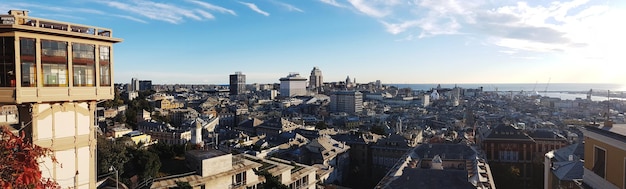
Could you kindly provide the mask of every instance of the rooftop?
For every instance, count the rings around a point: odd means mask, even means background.
[[[209,150],[192,150],[185,152],[188,154],[200,160],[207,159],[220,156],[226,155],[228,154],[221,151],[212,149],[207,149]]]
[[[11,10],[5,15],[0,15],[0,30],[33,31],[57,35],[62,35],[100,40],[112,42],[121,42],[122,40],[118,38],[113,38],[112,29],[77,24],[64,22],[31,17],[28,16],[28,11],[22,10]]]
[[[463,170],[445,170],[423,169],[419,169],[405,168],[402,175],[397,179],[391,182],[388,186],[389,188],[400,189],[405,189],[414,188],[418,186],[425,188],[436,188],[459,189],[473,189],[477,188],[467,181],[467,171]]]
[[[598,127],[590,126],[585,126],[584,129],[585,130],[593,132],[604,135],[611,138],[621,141],[626,142],[626,124],[614,124],[611,126],[602,126]]]

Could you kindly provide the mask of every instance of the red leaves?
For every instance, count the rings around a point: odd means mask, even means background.
[[[53,162],[56,162],[51,150],[49,149],[34,145],[24,139],[25,137],[24,133],[22,132],[19,137],[13,134],[6,126],[2,126],[0,133],[0,187],[5,188],[33,188],[37,189],[42,188],[59,188],[57,183],[49,179],[43,180],[39,167],[38,158],[50,156]]]

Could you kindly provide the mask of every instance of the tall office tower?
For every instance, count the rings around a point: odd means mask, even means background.
[[[59,164],[53,163],[49,157],[41,159],[39,165],[43,178],[49,178],[57,182],[63,188],[96,188],[96,132],[94,120],[97,101],[114,99],[113,72],[113,44],[123,41],[118,38],[114,38],[110,29],[31,17],[28,16],[28,11],[12,10],[5,15],[0,15],[0,104],[4,104],[3,109],[13,109],[17,117],[2,124],[11,126],[14,132],[25,132],[25,136],[36,145],[51,149]]]
[[[309,89],[312,90],[318,90],[322,87],[323,83],[323,78],[321,70],[317,67],[314,67],[312,71],[311,72],[309,82]]]
[[[152,90],[152,81],[150,80],[139,80],[138,83],[139,87],[138,87],[140,91],[151,90]]]
[[[284,97],[302,96],[307,94],[306,91],[306,78],[302,77],[297,73],[293,72],[295,73],[291,73],[287,76],[279,79],[280,81],[280,95]]]
[[[361,92],[357,91],[337,91],[332,94],[330,98],[330,103],[329,105],[331,112],[344,112],[353,114],[360,113],[363,109],[363,96]]]
[[[231,74],[230,77],[230,86],[229,84],[230,90],[230,95],[237,95],[242,94],[245,92],[246,88],[246,79],[244,74],[241,73],[243,72],[236,72],[235,74]]]
[[[140,86],[139,81],[137,78],[132,78],[131,80],[130,87],[129,91],[138,91],[140,90]]]

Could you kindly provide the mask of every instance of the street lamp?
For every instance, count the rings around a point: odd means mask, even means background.
[[[118,170],[113,166],[112,165],[109,169],[110,173],[111,171],[115,171],[116,175],[116,179],[115,183],[116,185],[116,189],[118,189],[119,183],[119,177]]]

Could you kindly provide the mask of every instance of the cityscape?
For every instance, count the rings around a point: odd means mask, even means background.
[[[115,26],[93,26],[44,17],[34,17],[27,9],[8,9],[6,14],[0,14],[0,121],[3,132],[0,136],[0,188],[134,188],[257,189],[281,188],[296,189],[319,189],[470,188],[475,189],[518,188],[572,189],[583,188],[626,188],[626,99],[623,76],[610,76],[592,80],[566,80],[570,74],[541,75],[546,81],[506,80],[502,83],[471,79],[455,84],[446,79],[439,85],[436,80],[415,81],[399,70],[393,82],[387,73],[374,74],[376,70],[344,69],[326,64],[299,64],[279,74],[261,74],[268,68],[224,63],[212,66],[231,69],[202,82],[169,75],[150,77],[133,76],[127,68],[128,48],[118,48],[121,44],[134,43],[135,38],[119,35]],[[412,27],[389,23],[388,13],[378,12],[360,1],[348,1],[358,13],[377,18],[393,36]],[[244,13],[197,0],[189,0],[184,2],[227,15],[245,17]],[[265,17],[273,16],[253,3],[239,1],[235,3]],[[134,2],[149,11],[150,6],[174,9],[175,5],[139,0]],[[308,13],[304,9],[277,0],[268,1],[291,12]],[[318,4],[345,10],[347,1],[321,0]],[[138,11],[121,2],[113,1],[101,4],[133,12]],[[184,21],[175,15],[162,14],[161,21],[178,24]],[[214,17],[211,13],[196,9],[204,17],[184,16],[199,21]],[[33,4],[16,3],[4,8],[23,7],[42,8]],[[438,35],[437,30],[422,29],[421,37]],[[147,23],[146,19],[117,15],[128,21]],[[101,14],[90,9],[79,9],[84,13]],[[171,64],[166,69],[178,70],[179,65]],[[384,5],[397,6],[397,1],[390,1]],[[298,69],[306,65],[306,73]]]

